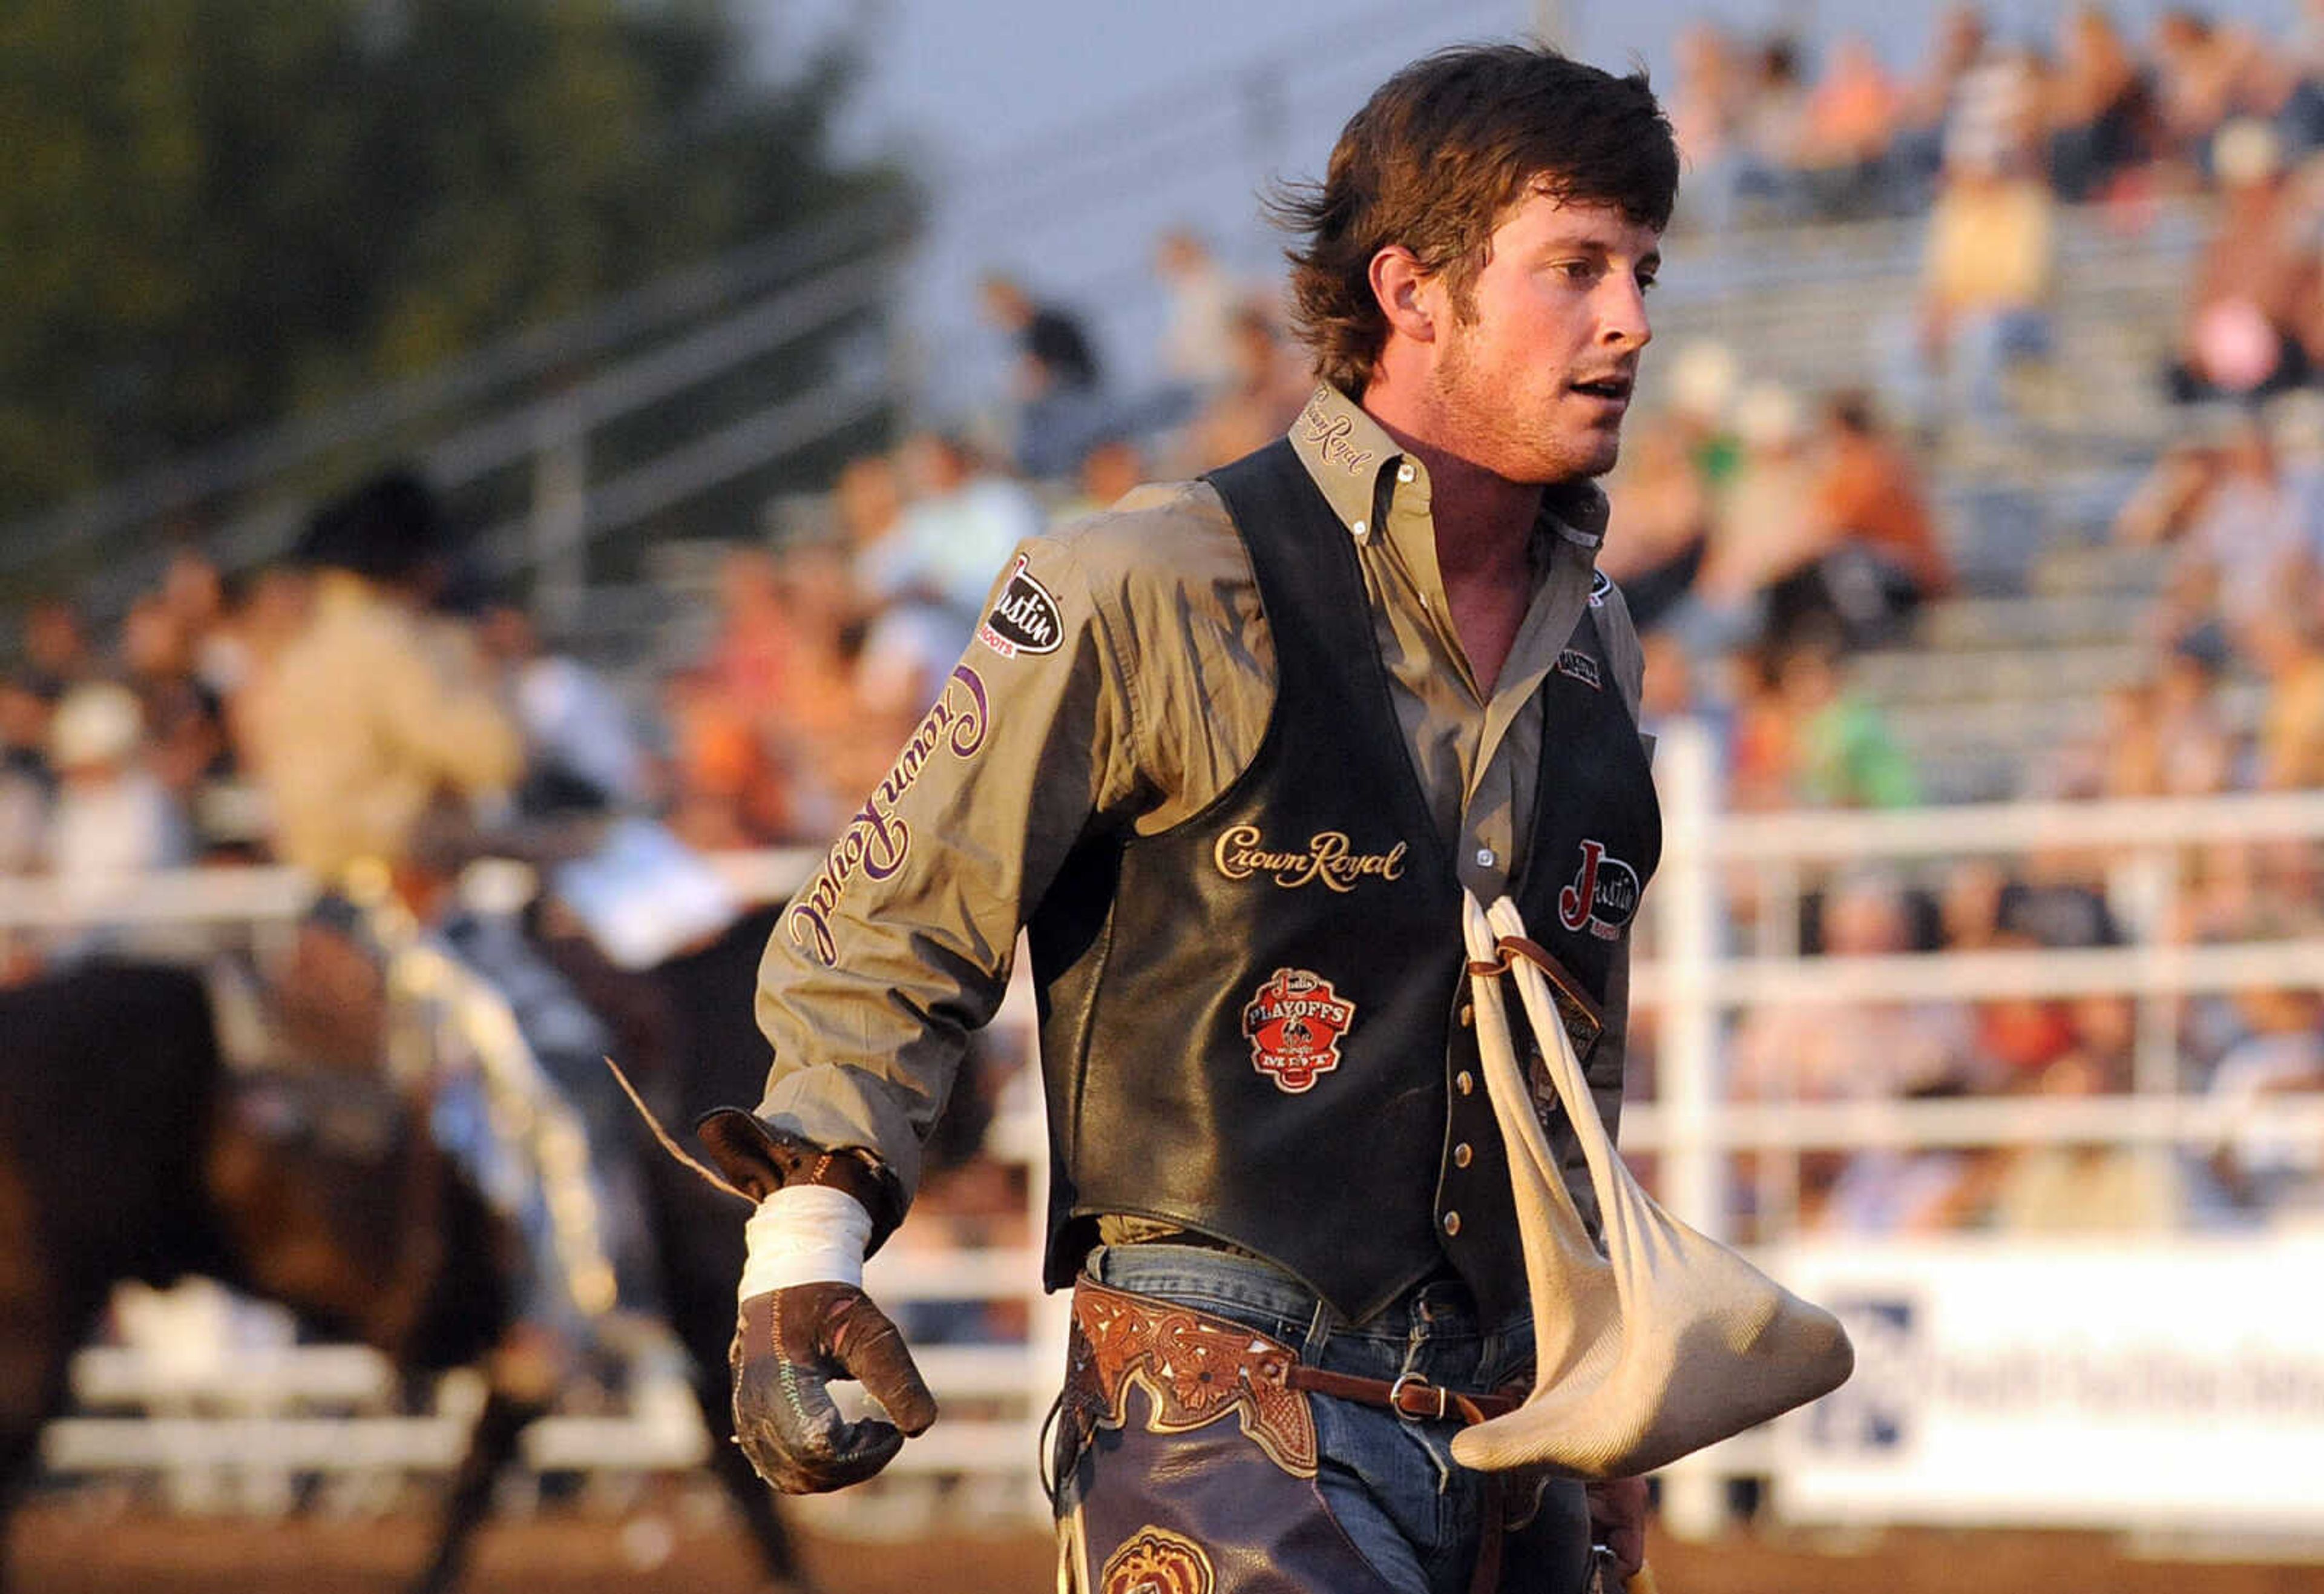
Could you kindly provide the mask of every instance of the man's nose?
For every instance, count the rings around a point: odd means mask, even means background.
[[[1605,302],[1601,308],[1600,341],[1616,348],[1641,348],[1652,339],[1653,332],[1643,289],[1634,281],[1610,277]]]

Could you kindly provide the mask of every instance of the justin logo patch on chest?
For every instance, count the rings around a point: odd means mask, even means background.
[[[1610,855],[1603,843],[1591,839],[1581,841],[1582,861],[1578,874],[1559,893],[1558,908],[1561,923],[1570,931],[1587,931],[1601,940],[1615,941],[1635,914],[1643,891],[1640,878],[1634,867]]]

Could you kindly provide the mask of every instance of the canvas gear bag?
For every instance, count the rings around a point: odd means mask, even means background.
[[[1465,1430],[1451,1441],[1455,1460],[1480,1471],[1536,1468],[1587,1481],[1641,1475],[1831,1392],[1852,1372],[1853,1348],[1832,1314],[1788,1293],[1735,1253],[1666,1214],[1634,1180],[1600,1122],[1551,987],[1514,904],[1504,896],[1489,913],[1465,893],[1464,926],[1479,1042],[1489,1098],[1508,1149],[1537,1342],[1536,1387],[1518,1410]],[[1601,1256],[1562,1182],[1517,1057],[1499,987],[1502,971],[1512,971],[1558,1101],[1580,1138],[1601,1212],[1605,1247]]]

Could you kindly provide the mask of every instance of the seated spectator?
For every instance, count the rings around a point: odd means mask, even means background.
[[[2153,1235],[2176,1228],[2187,1199],[2172,1162],[2141,1147],[2114,1144],[2052,1144],[2001,1148],[1989,1174],[1983,1224],[2009,1235]],[[2128,1086],[2127,1052],[2088,1050],[2076,1046],[2026,1078],[2017,1093],[2032,1099],[2081,1098],[2122,1092]]]
[[[2144,159],[2151,109],[2146,84],[2130,48],[2107,9],[2096,4],[2076,5],[2060,24],[2060,70],[2051,84],[2048,111],[2049,170],[2060,199],[2075,204],[2101,195],[2116,177]]]
[[[2216,614],[2234,636],[2274,606],[2282,593],[2297,588],[2310,570],[2310,545],[2301,497],[2282,472],[2269,432],[2256,417],[2245,417],[2220,454],[2218,482],[2181,544],[2181,561],[2208,571],[2216,581]]]
[[[1038,303],[1020,283],[996,273],[983,279],[982,296],[986,318],[1014,339],[1020,353],[1011,391],[1018,408],[1017,464],[1026,474],[1040,479],[1069,471],[1104,420],[1101,367],[1081,320],[1058,306]]]
[[[2273,1095],[2324,1091],[2324,1007],[2315,991],[2262,988],[2239,993],[2236,1005],[2246,1033],[2219,1060],[2206,1093],[2211,1099],[2249,1107],[2254,1119],[2215,1149],[2209,1167],[2234,1201],[2246,1209],[2264,1214],[2292,1205],[2312,1209],[2324,1200],[2324,1146],[2310,1136],[2293,1136],[2264,1123],[2264,1101]]]
[[[1737,194],[1752,218],[1775,223],[1799,219],[1806,209],[1806,191],[1802,178],[1809,97],[1801,72],[1798,44],[1789,37],[1776,36],[1765,41],[1757,50],[1741,101]]]
[[[893,458],[881,452],[853,457],[842,468],[832,489],[832,505],[839,531],[851,550],[859,581],[865,581],[883,560],[900,558],[899,541],[907,501],[901,473]]]
[[[1882,182],[1885,159],[1896,129],[1901,96],[1869,42],[1858,34],[1846,34],[1839,40],[1821,80],[1807,97],[1798,159],[1821,215],[1857,216],[1883,207]]]
[[[899,739],[940,690],[941,681],[964,646],[960,615],[934,594],[934,576],[923,585],[918,574],[918,558],[911,547],[900,472],[888,457],[873,454],[853,460],[843,469],[834,494],[840,525],[852,554],[854,594],[864,629],[856,667],[856,685],[868,740],[883,746]]]
[[[1995,950],[2005,944],[2001,906],[2010,881],[2006,871],[1991,859],[1974,857],[1960,860],[1949,868],[1938,898],[1937,932],[1941,949],[1953,953]]]
[[[80,616],[69,603],[51,598],[35,602],[25,617],[22,644],[25,662],[24,684],[53,706],[71,686],[91,675],[96,665]]]
[[[645,756],[626,707],[608,681],[568,654],[546,648],[529,614],[513,603],[503,601],[485,609],[479,632],[485,656],[499,668],[526,744],[526,775],[518,794],[521,808],[540,813],[573,809],[637,812],[648,805]]]
[[[926,431],[905,440],[899,458],[912,498],[897,530],[893,557],[872,560],[857,572],[867,599],[881,607],[906,600],[931,605],[951,617],[958,644],[949,651],[955,656],[965,649],[982,614],[987,595],[1019,542],[1041,533],[1047,520],[1038,502],[1023,485],[991,469],[962,435]],[[1057,465],[1058,473],[1079,464],[1083,449],[1080,445]]]
[[[1783,696],[1776,653],[1762,644],[1735,651],[1726,661],[1725,684],[1732,709],[1727,772],[1729,806],[1738,812],[1760,812],[1794,808],[1794,777],[1799,756],[1797,725]]]
[[[2285,136],[2291,153],[2301,156],[2324,146],[2324,5],[2316,0],[2304,0],[2288,37],[2278,42],[2271,56],[2283,76],[2283,103],[2277,115],[2277,125]]]
[[[2220,685],[2229,655],[2217,638],[2196,635],[2184,639],[2165,655],[2157,675],[2153,702],[2156,755],[2156,795],[2208,796],[2231,789],[2235,743],[2219,700]]]
[[[776,589],[785,645],[780,687],[758,722],[761,735],[787,781],[789,831],[784,840],[817,841],[837,831],[850,809],[893,762],[899,727],[866,726],[857,689],[857,669],[863,629],[858,618],[861,608],[844,550],[835,545],[814,544],[788,551]]]
[[[663,705],[669,726],[668,822],[683,841],[697,850],[715,851],[765,845],[803,832],[806,827],[793,822],[788,783],[759,737],[754,716],[727,692],[715,671],[707,666],[676,672],[664,685]]]
[[[1958,168],[2039,174],[2045,125],[2047,66],[2035,51],[1987,42],[1960,72],[1946,114],[1939,168],[1940,178]]]
[[[143,871],[185,865],[191,857],[183,811],[146,765],[143,712],[134,692],[113,682],[88,681],[70,689],[57,707],[51,731],[50,761],[60,781],[47,846],[47,869],[68,889],[104,888]]]
[[[1807,639],[1793,644],[1782,653],[1778,668],[1780,700],[1794,727],[1794,791],[1799,802],[1809,807],[1895,808],[1914,806],[1921,801],[1920,784],[1910,760],[1894,742],[1882,714],[1868,700],[1847,689],[1840,670],[1838,650],[1830,640]]]
[[[1896,1099],[1908,1094],[1959,1089],[1973,1079],[1968,1034],[1957,1005],[1854,1001],[1763,1007],[1749,1011],[1736,1033],[1729,1067],[1728,1093],[1731,1100],[1765,1102],[1824,1102]],[[1846,877],[1832,889],[1822,915],[1824,949],[1831,957],[1889,957],[1912,949],[1911,924],[1901,884],[1885,872],[1867,871]]]
[[[1829,549],[1829,533],[1810,511],[1816,467],[1809,456],[1797,400],[1778,385],[1762,384],[1747,392],[1738,404],[1737,431],[1742,445],[1741,458],[1714,511],[1709,543],[1685,612],[1674,619],[1684,638],[1699,652],[1717,652],[1766,633],[1769,589],[1814,563]]]
[[[1075,496],[1056,512],[1053,524],[1061,524],[1107,510],[1135,488],[1152,479],[1144,454],[1134,441],[1120,436],[1099,440],[1085,455],[1077,472]]]
[[[1188,427],[1183,453],[1185,471],[1191,476],[1226,464],[1275,440],[1289,428],[1314,389],[1314,379],[1304,360],[1286,345],[1273,317],[1260,306],[1249,302],[1236,309],[1231,321],[1232,367],[1229,380],[1208,401]]]
[[[1220,263],[1202,238],[1190,228],[1177,227],[1164,233],[1156,248],[1155,269],[1163,287],[1167,319],[1160,347],[1165,376],[1189,409],[1234,384],[1242,374],[1236,344],[1238,314],[1249,305],[1250,294]]]
[[[2247,632],[2250,655],[2268,684],[2268,696],[2258,737],[2256,783],[2263,790],[2283,791],[2324,788],[2324,635],[2312,605],[2303,609],[2271,609]]]
[[[2147,52],[2153,66],[2159,155],[2188,171],[2200,171],[2206,164],[2213,137],[2240,107],[2240,95],[2256,51],[2256,40],[2246,31],[2219,27],[2194,10],[2173,7],[2156,18]]]
[[[1907,342],[1891,345],[1890,378],[1904,412],[1916,425],[1932,430],[1959,420],[1987,431],[2006,425],[2012,410],[2006,380],[2015,364],[2049,353],[2051,339],[2050,298],[2054,283],[2055,203],[2046,185],[2034,174],[2023,146],[2008,144],[1997,129],[1992,147],[1982,147],[1965,134],[1956,137],[1932,213],[1914,316]]]
[[[2127,546],[2153,547],[2177,542],[2201,517],[2222,476],[2219,450],[2211,441],[2201,440],[2172,441],[2163,449],[2113,518],[2109,533],[2114,541]]]
[[[237,662],[226,584],[215,564],[196,551],[183,547],[172,555],[163,579],[161,599],[173,618],[189,658],[192,675],[207,691],[221,701],[238,684]]]
[[[1741,462],[1741,444],[1734,431],[1731,415],[1740,387],[1740,366],[1731,348],[1715,338],[1692,341],[1674,351],[1667,366],[1668,424],[1678,432],[1690,462],[1714,498],[1731,483]]]
[[[748,718],[760,716],[782,692],[788,652],[780,564],[771,551],[759,547],[736,547],[725,554],[719,563],[714,598],[715,626],[705,668],[717,693]]]
[[[223,702],[197,672],[194,641],[176,608],[157,593],[134,603],[122,626],[121,655],[127,683],[140,699],[150,755],[148,766],[177,802],[191,811],[206,782],[226,778],[231,772],[231,750],[225,729]]]
[[[1881,431],[1867,394],[1844,391],[1828,401],[1823,412],[1822,455],[1812,512],[1828,528],[1832,546],[1814,568],[1814,590],[1804,600],[1835,619],[1851,647],[1887,641],[1923,603],[1950,589],[1951,572],[1915,467],[1907,452]]]
[[[2282,169],[2278,136],[2264,124],[2245,119],[2222,129],[2215,148],[2221,194],[2219,216],[2197,270],[2165,386],[2174,402],[2189,403],[2209,398],[2259,399],[2295,387],[2308,376],[2309,360],[2298,332],[2312,320],[2317,284],[2313,251],[2300,235],[2297,210]]]
[[[1964,2],[1947,5],[1939,20],[1920,74],[1905,81],[1899,94],[1889,164],[1897,199],[1909,211],[1925,209],[1941,170],[1947,126],[1966,77],[1985,54],[1987,42],[1985,20],[1978,5]]]
[[[1678,427],[1656,417],[1633,428],[1614,476],[1607,483],[1618,533],[1606,541],[1598,567],[1620,585],[1632,618],[1641,634],[1648,632],[1688,593],[1701,570],[1711,537],[1711,502]]]
[[[32,873],[43,861],[49,811],[57,783],[47,756],[52,707],[22,679],[0,680],[0,876]]]
[[[1738,146],[1746,97],[1741,65],[1732,39],[1715,23],[1697,19],[1682,28],[1674,42],[1675,80],[1666,106],[1687,178],[1678,208],[1683,225],[1698,225],[1717,232],[1732,220],[1740,154]]]

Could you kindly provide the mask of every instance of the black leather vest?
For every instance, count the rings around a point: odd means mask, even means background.
[[[1504,1152],[1485,1091],[1467,1011],[1458,880],[1405,746],[1355,548],[1286,441],[1212,474],[1250,555],[1277,659],[1277,696],[1259,750],[1240,779],[1205,811],[1161,835],[1095,837],[1075,850],[1030,922],[1053,1152],[1047,1277],[1067,1283],[1093,1240],[1091,1219],[1107,1213],[1159,1218],[1259,1254],[1304,1279],[1347,1319],[1361,1322],[1449,1263],[1493,1322],[1523,1311],[1526,1290]],[[1592,607],[1545,682],[1543,767],[1517,900],[1533,932],[1602,1001],[1611,956],[1659,855],[1660,824],[1644,752],[1601,646]],[[1550,1117],[1560,1155],[1575,1151],[1570,1129]]]

